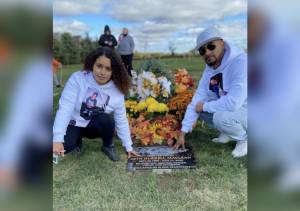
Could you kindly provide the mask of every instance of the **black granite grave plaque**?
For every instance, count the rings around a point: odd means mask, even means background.
[[[175,150],[168,146],[138,146],[133,149],[141,155],[138,157],[133,157],[128,159],[128,170],[131,171],[139,170],[156,169],[192,169],[196,167],[195,157],[190,146],[186,146],[186,149],[181,149]]]

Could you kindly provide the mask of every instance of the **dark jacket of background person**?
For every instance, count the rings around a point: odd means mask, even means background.
[[[115,37],[111,34],[110,29],[108,25],[106,25],[104,29],[104,34],[101,35],[99,40],[98,43],[101,46],[105,47],[109,47],[113,48],[117,45],[117,41]]]

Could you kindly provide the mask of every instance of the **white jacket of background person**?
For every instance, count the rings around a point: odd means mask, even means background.
[[[247,56],[245,52],[239,49],[225,41],[225,52],[220,66],[216,69],[214,69],[206,65],[205,69],[199,82],[198,87],[192,99],[192,102],[188,106],[183,120],[182,125],[181,131],[186,133],[192,131],[192,126],[198,120],[199,115],[196,111],[196,104],[199,102],[204,102],[203,109],[204,112],[213,113],[224,111],[228,111],[233,112],[238,110],[242,107],[247,107]],[[209,88],[211,78],[221,72],[222,76],[223,89],[219,99],[215,92],[212,92]]]
[[[127,151],[132,151],[132,143],[128,121],[126,116],[125,99],[124,94],[120,92],[112,80],[106,84],[100,85],[94,80],[93,75],[91,71],[78,71],[73,73],[66,84],[61,96],[59,103],[59,108],[56,115],[53,128],[53,141],[59,141],[63,142],[66,131],[70,121],[72,120],[76,126],[81,127],[86,127],[90,120],[86,120],[80,115],[80,111],[82,104],[86,97],[87,90],[94,90],[97,92],[102,93],[109,96],[109,100],[107,105],[105,107],[105,113],[113,113],[114,118],[115,122],[115,128],[118,136],[121,140],[123,145]]]

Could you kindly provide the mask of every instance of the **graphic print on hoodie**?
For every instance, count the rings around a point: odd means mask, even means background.
[[[222,73],[219,73],[210,78],[209,89],[210,90],[216,94],[219,99],[221,96],[226,94],[223,90],[223,80]]]
[[[88,88],[85,95],[84,100],[81,105],[80,114],[80,116],[84,118],[86,120],[90,120],[92,117],[101,113],[104,113],[109,102],[110,98],[110,96],[104,93],[92,88]]]

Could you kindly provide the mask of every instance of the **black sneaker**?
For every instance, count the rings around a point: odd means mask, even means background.
[[[105,154],[113,161],[118,161],[119,159],[119,157],[115,149],[114,145],[109,146],[111,147],[103,146],[101,147],[101,151]]]

